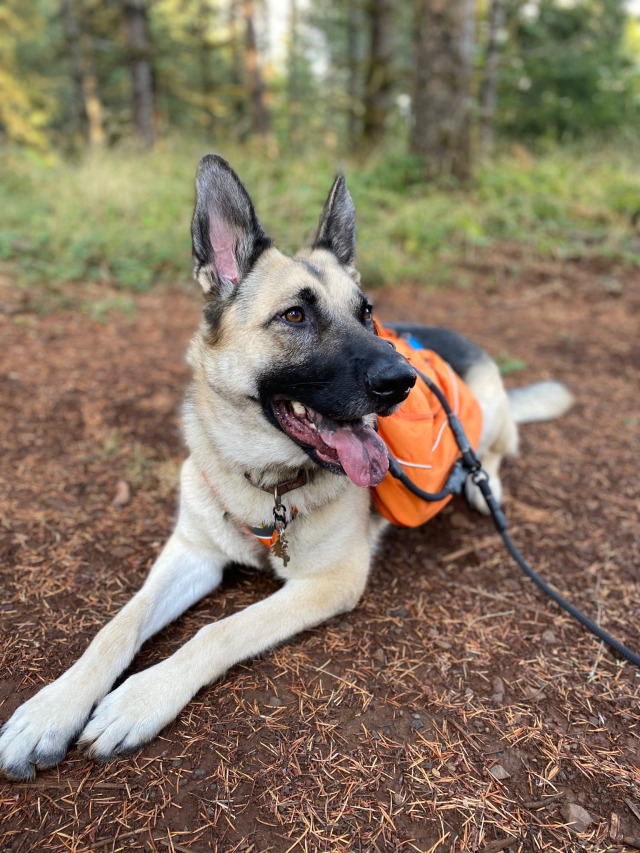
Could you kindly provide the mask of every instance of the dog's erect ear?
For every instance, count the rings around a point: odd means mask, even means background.
[[[332,252],[341,264],[348,267],[352,267],[355,257],[355,209],[343,175],[337,175],[324,206],[312,247],[326,249]]]
[[[192,222],[192,249],[194,260],[194,274],[206,293],[213,290],[222,294],[229,293],[249,272],[263,251],[273,244],[259,222],[249,195],[236,174],[224,159],[216,155],[207,155],[201,160],[196,177],[196,202]]]

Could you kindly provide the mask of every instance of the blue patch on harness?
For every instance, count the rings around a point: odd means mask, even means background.
[[[421,342],[414,337],[409,335],[404,338],[411,347],[416,350],[423,350],[424,346]]]

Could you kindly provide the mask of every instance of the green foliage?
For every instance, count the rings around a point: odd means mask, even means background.
[[[515,357],[511,356],[507,353],[503,352],[496,355],[494,359],[500,371],[501,375],[508,376],[512,374],[526,369],[528,366],[526,362]]]
[[[137,153],[95,156],[73,165],[58,162],[54,165],[36,164],[17,153],[7,157],[0,171],[0,205],[5,212],[0,230],[0,257],[20,263],[21,277],[28,283],[82,280],[110,281],[132,290],[144,290],[166,274],[173,277],[179,268],[186,272],[189,268],[188,212],[192,198],[191,179],[185,174],[180,175],[181,161],[166,153],[147,159]]]
[[[47,74],[48,68],[54,57],[51,35],[50,5],[44,0],[36,0],[26,4],[20,0],[5,0],[0,6],[0,139],[4,136],[16,142],[38,148],[44,148],[46,141],[45,129],[55,110],[55,96]]]
[[[632,220],[637,217],[640,195],[640,165],[630,149],[609,147],[596,152],[574,146],[535,156],[520,148],[481,168],[474,186],[462,190],[437,188],[419,181],[413,162],[397,155],[377,156],[365,164],[345,168],[358,215],[358,264],[367,287],[409,280],[437,283],[448,275],[452,261],[500,240],[513,242],[530,251],[561,256],[577,256],[598,253],[640,262]],[[0,257],[22,283],[41,292],[54,291],[73,298],[72,281],[113,283],[127,292],[143,291],[162,281],[189,281],[191,265],[189,227],[193,201],[192,180],[202,147],[178,142],[153,153],[109,152],[70,164],[9,152],[0,165]],[[312,158],[279,158],[271,162],[247,149],[231,145],[222,151],[243,178],[270,233],[283,251],[293,253],[311,237],[336,169],[334,159],[322,153]],[[94,309],[99,316],[130,303],[106,300]]]
[[[593,132],[605,134],[624,126],[634,125],[637,129],[640,119],[640,90],[636,57],[625,48],[627,14],[622,0],[578,0],[572,3],[560,3],[555,0],[541,0],[539,7],[529,4],[514,3],[501,83],[500,125],[510,134],[519,138],[549,136],[562,140],[581,138]]]

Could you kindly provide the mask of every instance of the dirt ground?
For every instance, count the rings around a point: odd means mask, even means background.
[[[605,851],[640,848],[640,678],[631,665],[622,663],[539,593],[506,555],[489,521],[471,514],[461,500],[421,530],[391,532],[375,562],[367,591],[358,609],[239,667],[198,695],[157,740],[129,759],[96,766],[75,749],[58,768],[41,773],[34,783],[0,785],[0,849],[7,852],[128,850],[287,853],[297,851]],[[201,306],[194,284],[135,297],[135,312],[55,309],[41,314],[5,278],[0,285],[0,420],[2,435],[0,518],[0,720],[71,664],[96,632],[137,590],[170,529],[175,510],[175,479],[183,454],[178,407],[189,375],[183,355]],[[523,428],[521,456],[505,468],[506,508],[515,541],[540,572],[582,609],[634,649],[640,648],[640,501],[638,454],[640,447],[640,273],[605,261],[537,261],[507,247],[461,261],[454,286],[437,290],[409,286],[373,293],[378,318],[446,324],[466,333],[502,360],[510,386],[553,376],[571,386],[578,403],[562,421]],[[222,589],[146,644],[134,664],[134,672],[164,658],[206,623],[273,592],[275,580],[240,569],[231,572]],[[98,288],[80,288],[86,306],[110,304]]]

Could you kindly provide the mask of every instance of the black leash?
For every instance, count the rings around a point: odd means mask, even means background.
[[[447,400],[440,388],[421,372],[416,371],[442,405],[461,453],[461,458],[454,467],[443,489],[437,493],[428,493],[416,486],[404,472],[396,459],[389,453],[389,469],[391,474],[416,496],[430,502],[442,500],[450,495],[461,493],[465,480],[469,475],[482,492],[497,530],[501,536],[507,549],[520,568],[541,590],[589,631],[625,659],[640,669],[640,656],[614,638],[552,588],[524,559],[512,541],[507,531],[507,520],[491,490],[487,473],[483,470],[479,459],[473,450],[464,431],[461,423],[451,409]]]

